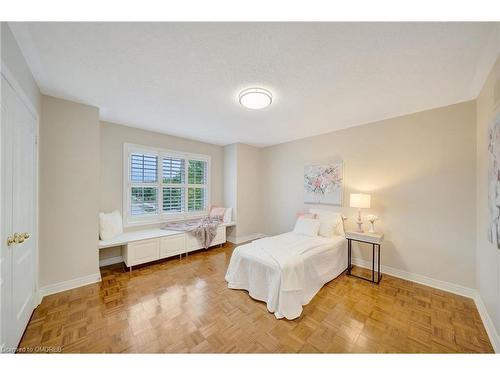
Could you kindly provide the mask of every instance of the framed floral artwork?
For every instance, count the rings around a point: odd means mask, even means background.
[[[488,131],[488,240],[496,247],[500,250],[500,113],[491,122]]]
[[[337,161],[326,165],[308,165],[304,167],[304,203],[336,205],[341,206],[343,197],[343,161]]]

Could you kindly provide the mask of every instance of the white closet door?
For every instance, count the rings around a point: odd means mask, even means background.
[[[3,343],[5,350],[11,350],[18,345],[33,310],[35,298],[36,277],[36,243],[35,239],[36,207],[36,119],[2,75],[1,98],[2,180],[2,203],[1,276],[1,310]],[[8,244],[8,239],[17,238],[16,242]]]

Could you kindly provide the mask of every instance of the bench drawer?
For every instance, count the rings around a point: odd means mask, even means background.
[[[159,259],[159,239],[153,239],[149,240],[139,241],[129,243],[126,248],[125,262],[128,267],[143,263],[154,261]]]
[[[226,242],[226,228],[224,227],[219,227],[216,235],[212,241],[211,245],[218,245]]]
[[[176,235],[160,238],[160,258],[164,258],[172,256],[181,254],[186,252],[185,239],[186,236],[183,234]]]
[[[204,247],[198,239],[191,234],[187,233],[189,234],[186,234],[186,246],[188,251],[191,251],[200,249],[204,248]],[[210,245],[211,246],[221,244],[226,242],[226,228],[224,227],[220,227],[217,229],[217,233]]]

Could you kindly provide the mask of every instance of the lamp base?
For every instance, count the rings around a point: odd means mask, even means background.
[[[362,227],[363,222],[361,221],[357,221],[356,223],[358,227],[356,230],[356,232],[360,233],[364,233],[364,231]]]
[[[362,224],[363,224],[361,217],[361,211],[362,210],[358,209],[358,215],[356,223],[358,227],[355,232],[362,233],[364,232],[362,228]]]

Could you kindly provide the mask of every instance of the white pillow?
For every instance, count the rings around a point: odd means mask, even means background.
[[[226,208],[225,213],[224,211],[223,221],[224,223],[228,223],[231,222],[232,218],[232,208]]]
[[[342,222],[342,217],[340,213],[323,209],[310,208],[310,212],[316,215],[321,222],[319,231],[319,235],[323,237],[331,237],[337,235],[344,235],[343,227]]]
[[[111,239],[123,233],[123,225],[121,216],[119,212],[116,210],[110,213],[99,213],[99,227],[100,231],[99,235],[101,240],[106,240]]]
[[[314,237],[318,235],[318,233],[320,226],[320,220],[301,217],[299,217],[296,222],[293,232],[297,234],[299,234]]]
[[[325,237],[329,238],[334,236],[336,233],[336,228],[338,224],[338,220],[334,219],[329,219],[327,220],[320,220],[319,236]]]

